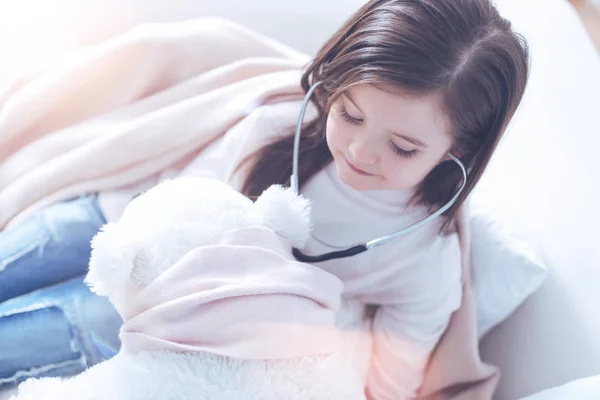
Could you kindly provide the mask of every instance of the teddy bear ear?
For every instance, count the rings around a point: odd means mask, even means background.
[[[273,185],[265,190],[258,198],[255,203],[255,207],[261,214],[266,225],[278,234],[288,239],[294,247],[303,248],[308,241],[311,229],[310,212],[310,201],[301,196],[294,193],[291,189],[278,185]]]
[[[132,235],[128,234],[124,230],[117,222],[108,222],[101,230],[91,241],[92,251],[89,266],[89,270],[87,275],[85,281],[93,292],[102,296],[107,296],[112,299],[113,295],[122,291],[125,285],[130,277],[133,266],[133,258],[135,257],[137,246],[132,240]]]

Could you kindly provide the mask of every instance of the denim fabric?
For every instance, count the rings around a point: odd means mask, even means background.
[[[106,221],[98,207],[96,196],[87,196],[47,207],[19,225],[0,233],[0,389],[11,387],[30,377],[72,375],[106,358],[106,353],[119,347],[118,331],[123,321],[106,298],[94,295],[83,282],[87,270],[91,250],[90,241]]]

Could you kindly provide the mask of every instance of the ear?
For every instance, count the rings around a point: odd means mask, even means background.
[[[134,257],[137,252],[137,243],[132,239],[132,235],[127,233],[118,223],[110,222],[104,226],[101,230],[91,241],[92,251],[89,266],[89,270],[87,275],[85,281],[94,293],[103,296],[107,296],[112,299],[113,295],[122,291],[130,276],[133,266],[133,261]]]
[[[445,154],[445,155],[440,162],[449,161],[454,161],[450,158],[449,154],[451,154],[460,159],[464,156],[464,152],[458,151],[452,151],[450,152]]]
[[[284,237],[290,241],[292,246],[301,248],[305,246],[309,238],[311,229],[310,214],[310,202],[300,195],[296,195],[291,189],[283,187],[279,185],[273,185],[264,191],[260,197],[255,201],[255,206],[262,215],[264,223],[278,234]]]

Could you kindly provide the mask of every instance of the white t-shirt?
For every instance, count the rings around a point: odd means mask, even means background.
[[[443,220],[439,219],[389,243],[352,257],[315,264],[340,278],[345,285],[344,294],[379,306],[374,322],[374,356],[368,382],[369,392],[375,400],[400,400],[414,397],[422,381],[424,369],[431,353],[446,328],[452,313],[459,308],[461,300],[461,257],[457,233],[444,237],[438,233]],[[314,176],[302,189],[302,194],[312,202],[313,236],[304,250],[309,254],[319,254],[337,249],[324,245],[347,246],[366,241],[394,232],[427,216],[427,210],[421,206],[406,206],[412,191],[354,191],[340,180],[333,163]],[[240,188],[244,172],[233,174],[240,161],[263,144],[269,138],[249,137],[247,131],[267,131],[285,135],[296,121],[289,118],[300,105],[298,100],[274,105],[261,106],[207,148],[181,171],[181,175],[199,175],[231,182],[234,187]],[[116,219],[132,196],[174,174],[166,171],[142,183],[100,195],[100,204],[109,220]]]

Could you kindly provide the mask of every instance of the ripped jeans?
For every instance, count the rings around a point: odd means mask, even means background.
[[[13,228],[0,232],[0,389],[12,387],[30,377],[61,376],[76,374],[106,358],[106,352],[101,351],[103,346],[113,349],[119,349],[118,334],[122,321],[107,298],[94,295],[83,281],[87,270],[91,250],[90,241],[105,221],[97,203],[97,197],[93,195],[53,205],[41,211]]]

